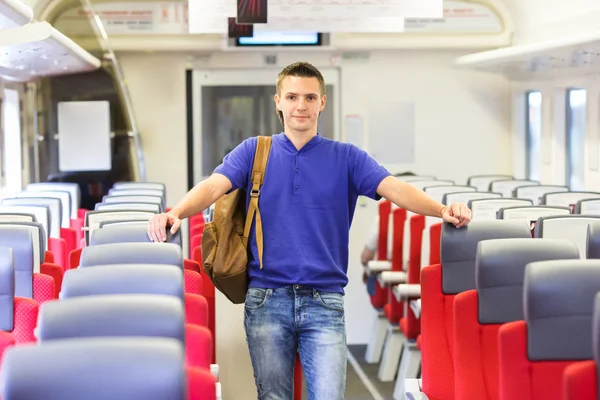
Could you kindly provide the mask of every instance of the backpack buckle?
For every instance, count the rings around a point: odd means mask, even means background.
[[[252,189],[250,192],[250,196],[253,197],[259,197],[260,193],[260,189]]]

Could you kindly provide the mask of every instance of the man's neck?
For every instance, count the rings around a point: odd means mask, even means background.
[[[317,131],[311,132],[296,132],[292,130],[286,129],[284,133],[292,143],[293,143],[297,150],[299,150],[317,135]]]

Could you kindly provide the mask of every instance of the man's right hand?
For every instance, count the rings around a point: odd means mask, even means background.
[[[169,213],[162,213],[154,216],[148,221],[148,225],[147,230],[148,236],[152,242],[162,243],[166,241],[166,227],[171,225],[170,233],[175,234],[179,229],[181,225],[181,220],[177,217]]]

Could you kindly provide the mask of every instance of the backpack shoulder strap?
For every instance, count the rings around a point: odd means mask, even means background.
[[[260,188],[264,182],[266,167],[270,151],[272,139],[270,136],[258,136],[258,139],[252,171],[252,188],[250,194],[251,198],[245,223],[244,236],[244,245],[247,247],[248,238],[254,215],[256,215],[256,235],[260,265],[261,270],[263,266],[262,260],[263,252],[263,239],[262,222],[258,206],[258,202],[260,194]]]

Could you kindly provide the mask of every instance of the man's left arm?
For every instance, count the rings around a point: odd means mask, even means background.
[[[382,180],[377,189],[377,194],[385,198],[400,207],[417,214],[441,218],[445,221],[453,224],[457,227],[461,227],[466,225],[470,222],[471,216],[471,212],[465,204],[461,203],[454,203],[449,206],[445,206],[433,199],[421,190],[406,182],[399,180],[391,175]]]

